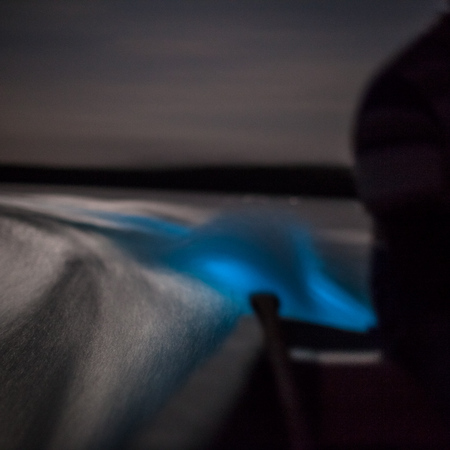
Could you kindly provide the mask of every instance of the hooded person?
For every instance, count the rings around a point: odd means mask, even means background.
[[[437,405],[450,414],[450,13],[443,14],[427,31],[401,52],[377,74],[366,91],[358,111],[354,138],[356,183],[360,198],[374,219],[375,239],[373,251],[371,284],[374,303],[379,317],[380,334],[387,356],[413,373],[428,389]]]

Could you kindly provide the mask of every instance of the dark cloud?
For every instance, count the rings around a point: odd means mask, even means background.
[[[368,75],[380,62],[434,17],[437,5],[427,0],[415,1],[322,0],[286,1],[243,0],[199,1],[56,1],[3,1],[0,5],[0,140],[10,143],[0,147],[0,161],[19,161],[20,142],[34,142],[39,151],[32,155],[32,144],[27,154],[33,162],[95,164],[95,156],[81,156],[98,151],[97,164],[178,164],[259,161],[268,163],[314,161],[349,164],[350,160],[347,137],[357,97]],[[120,154],[119,149],[128,148],[122,157],[104,158],[108,142],[114,154]],[[156,143],[166,150],[158,152]],[[52,160],[52,152],[60,152]]]

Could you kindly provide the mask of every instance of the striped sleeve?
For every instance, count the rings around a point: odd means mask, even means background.
[[[378,77],[367,92],[359,111],[355,133],[356,180],[360,198],[374,214],[382,214],[430,201],[437,202],[444,188],[444,174],[442,158],[443,150],[443,134],[433,110],[421,95],[420,90],[411,84],[394,70],[390,70]]]

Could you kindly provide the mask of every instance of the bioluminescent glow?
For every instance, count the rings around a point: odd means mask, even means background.
[[[109,236],[142,263],[176,271],[206,283],[239,306],[241,314],[251,313],[249,297],[252,293],[266,291],[278,295],[281,304],[280,312],[282,316],[341,329],[364,332],[376,324],[375,314],[366,298],[356,298],[328,276],[313,246],[306,228],[294,217],[278,210],[242,212],[221,216],[204,225],[197,227],[189,227],[160,219],[120,214],[101,213],[98,217],[111,222],[114,233]],[[117,233],[118,228],[125,231]]]
[[[190,231],[189,227],[170,221],[155,217],[145,216],[133,214],[127,214],[105,211],[100,212],[95,212],[92,216],[106,221],[113,225],[119,226],[122,229],[126,228],[133,231],[142,231],[140,232],[155,234],[161,236],[175,237],[178,236],[186,236]]]

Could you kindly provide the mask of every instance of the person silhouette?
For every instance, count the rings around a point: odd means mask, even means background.
[[[427,389],[441,410],[450,413],[450,14],[446,11],[428,30],[394,57],[374,78],[366,91],[358,110],[354,132],[355,174],[357,188],[360,198],[373,218],[375,235],[372,257],[371,287],[375,309],[378,313],[380,336],[387,356],[414,374]]]

